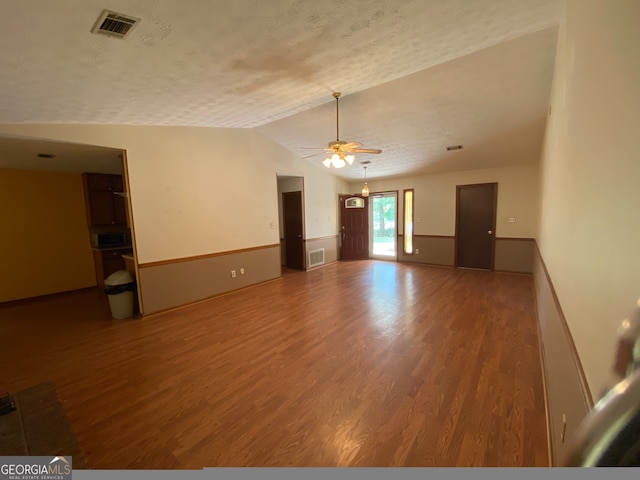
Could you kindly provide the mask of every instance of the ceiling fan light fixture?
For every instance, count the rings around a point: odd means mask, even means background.
[[[325,158],[322,163],[326,168],[330,168],[332,163],[330,158]]]
[[[350,165],[352,165],[355,159],[355,156],[350,154],[348,155],[346,155],[345,158],[346,162]]]
[[[343,168],[346,164],[345,160],[338,155],[334,154],[331,159],[331,164],[336,168]]]

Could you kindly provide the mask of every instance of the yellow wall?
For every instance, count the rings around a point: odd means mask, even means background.
[[[0,250],[2,254],[2,272],[0,276],[0,302],[8,301],[88,287],[95,285],[95,275],[86,222],[81,174],[0,169],[0,197],[2,232],[0,236]]]

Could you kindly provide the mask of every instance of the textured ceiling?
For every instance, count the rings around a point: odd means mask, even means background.
[[[2,3],[3,18],[9,19],[0,31],[0,92],[0,123],[66,123],[176,125],[256,128],[301,156],[310,154],[300,146],[322,147],[335,138],[335,105],[330,92],[341,91],[344,95],[340,102],[340,138],[383,149],[383,154],[365,156],[373,162],[367,174],[373,178],[427,171],[456,170],[537,161],[552,76],[556,32],[563,6],[563,0],[272,0],[108,0],[33,0]],[[90,30],[104,7],[142,19],[125,41],[92,34]],[[348,178],[360,178],[363,170],[358,164],[335,172]],[[445,145],[464,144],[465,150],[445,154]],[[319,166],[322,157],[308,159]]]

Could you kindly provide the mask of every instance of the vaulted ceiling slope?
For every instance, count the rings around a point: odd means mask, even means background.
[[[109,0],[34,0],[3,3],[3,17],[8,19],[0,33],[0,92],[0,123],[62,123],[172,125],[255,128],[303,157],[310,152],[299,147],[323,147],[335,137],[334,91],[341,91],[340,136],[384,151],[371,159],[370,177],[477,168],[537,160],[552,76],[557,31],[564,0],[277,0],[189,0]],[[104,8],[141,19],[124,40],[94,34],[90,31]],[[362,171],[357,163],[337,172],[346,178],[360,178]],[[463,151],[445,153],[449,143],[465,145]],[[320,166],[321,156],[308,160]]]

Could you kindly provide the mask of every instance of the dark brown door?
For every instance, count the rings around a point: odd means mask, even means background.
[[[304,270],[303,227],[302,198],[302,191],[296,191],[294,192],[283,192],[283,212],[284,228],[285,250],[285,266],[288,268]]]
[[[368,216],[368,198],[355,195],[343,195],[338,198],[341,204],[341,260],[360,260],[369,258],[369,239]]]
[[[460,267],[492,270],[494,265],[495,226],[497,193],[497,182],[488,184],[464,185],[457,186],[456,227],[456,266]]]

